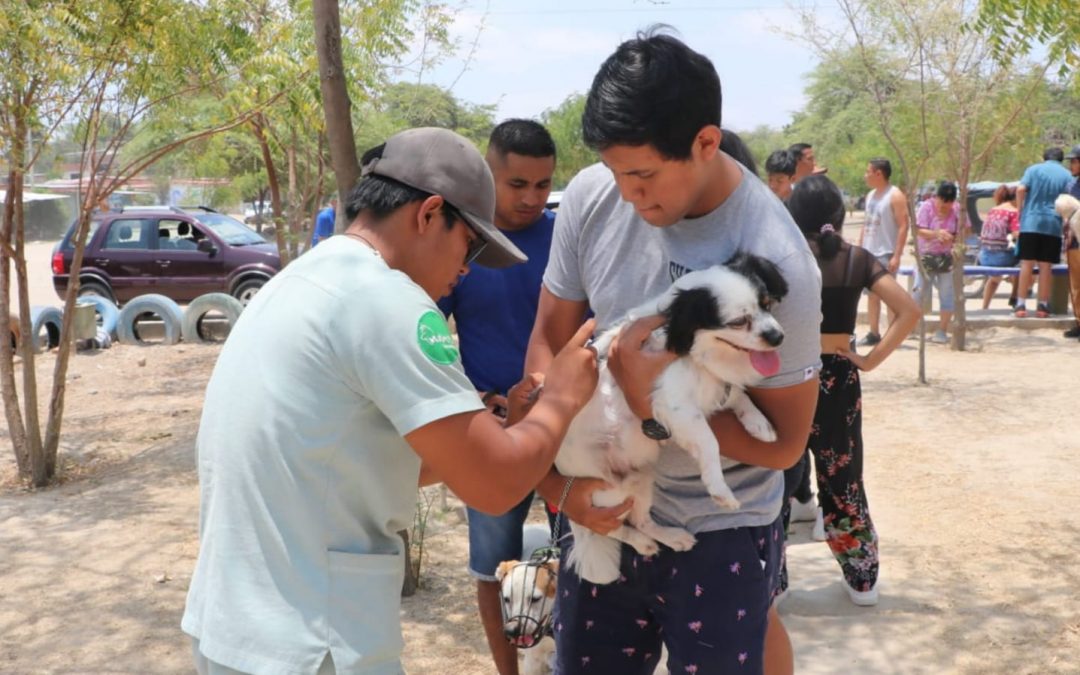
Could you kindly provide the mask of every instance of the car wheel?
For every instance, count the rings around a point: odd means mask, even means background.
[[[241,282],[233,289],[232,296],[238,300],[245,307],[256,294],[266,283],[266,279],[256,277],[247,279]]]
[[[117,328],[118,340],[124,344],[141,345],[153,344],[143,339],[139,334],[137,322],[151,315],[157,315],[163,323],[163,344],[172,345],[180,342],[183,313],[178,304],[168,297],[158,294],[146,294],[137,297],[127,303],[120,312]]]
[[[80,283],[78,293],[78,297],[91,296],[97,296],[105,298],[115,305],[116,301],[114,296],[107,284],[101,282],[88,280]]]
[[[48,349],[59,347],[64,314],[60,308],[48,306],[36,306],[31,308],[31,334],[32,342],[35,352],[40,353]]]
[[[243,304],[237,299],[227,294],[221,293],[210,293],[198,297],[190,303],[184,313],[182,325],[182,336],[184,341],[193,343],[217,341],[214,336],[201,324],[208,313],[215,312],[222,314],[228,323],[230,329],[234,326],[244,308]]]

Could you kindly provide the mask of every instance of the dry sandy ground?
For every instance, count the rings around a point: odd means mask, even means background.
[[[1002,329],[978,334],[969,353],[952,353],[934,345],[929,351],[930,386],[914,385],[915,349],[910,341],[879,371],[865,377],[867,484],[883,549],[882,602],[877,608],[856,608],[847,601],[837,568],[823,544],[808,541],[803,524],[790,549],[793,591],[782,610],[796,645],[799,673],[1080,673],[1080,533],[1080,492],[1076,488],[1078,386],[1080,346],[1053,334]],[[64,484],[32,493],[13,483],[13,458],[0,454],[0,673],[190,673],[188,642],[177,628],[196,552],[197,488],[192,451],[203,388],[218,350],[216,346],[122,347],[73,359],[62,453]],[[411,673],[491,673],[482,636],[473,612],[472,585],[465,572],[466,531],[454,509],[443,515],[435,505],[422,590],[403,604],[408,666]],[[46,355],[37,366],[47,382],[53,357]]]
[[[864,377],[867,490],[882,542],[882,602],[877,608],[855,608],[846,598],[837,568],[824,544],[809,541],[807,524],[798,524],[789,552],[793,591],[781,609],[796,646],[798,673],[1080,673],[1080,491],[1076,487],[1080,442],[1080,345],[1053,331],[990,329],[976,333],[966,354],[928,345],[929,386],[915,385],[916,351],[910,340],[879,370]],[[61,456],[63,484],[33,493],[16,485],[9,440],[0,434],[0,673],[192,673],[187,640],[178,627],[197,547],[197,488],[192,448],[205,385],[219,348],[185,345],[174,347],[123,347],[72,358]],[[465,675],[493,673],[474,611],[473,584],[466,575],[467,537],[456,507],[445,513],[434,506],[421,591],[403,604],[409,672]],[[33,304],[58,304],[47,273],[50,244],[32,244],[30,292]],[[39,381],[50,383],[53,356],[39,358]]]

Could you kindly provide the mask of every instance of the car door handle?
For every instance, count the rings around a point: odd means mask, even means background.
[[[167,267],[171,264],[171,260],[159,260],[161,259],[154,261],[158,264],[163,267]]]
[[[94,261],[97,266],[105,266],[109,264],[110,260],[107,258],[99,258]]]

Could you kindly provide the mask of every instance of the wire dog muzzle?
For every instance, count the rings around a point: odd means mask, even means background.
[[[536,646],[543,638],[552,634],[552,612],[554,605],[559,547],[549,546],[535,551],[528,561],[516,563],[506,575],[513,586],[510,598],[504,597],[501,605],[504,633],[508,641],[517,648],[524,649]]]

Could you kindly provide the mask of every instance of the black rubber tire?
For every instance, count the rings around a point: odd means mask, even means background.
[[[97,296],[105,298],[115,305],[117,304],[115,297],[110,287],[105,283],[94,280],[81,281],[78,293],[78,297],[91,296]]]
[[[258,291],[263,286],[267,283],[267,279],[260,277],[250,277],[238,283],[234,288],[231,295],[240,302],[242,306],[246,306]]]
[[[135,345],[148,345],[152,344],[141,339],[136,328],[136,322],[146,314],[153,314],[160,317],[164,325],[164,335],[163,344],[173,345],[179,342],[181,338],[181,328],[183,320],[183,313],[178,304],[168,297],[158,294],[146,294],[137,297],[130,301],[121,309],[117,327],[118,338],[121,343]]]
[[[216,342],[216,340],[205,338],[200,328],[201,321],[207,313],[215,311],[224,315],[230,327],[234,327],[244,308],[243,304],[237,299],[230,295],[223,293],[209,293],[198,297],[189,304],[184,312],[182,324],[182,337],[185,342],[193,343],[208,342]]]
[[[40,353],[48,349],[58,347],[63,323],[63,313],[60,308],[48,306],[33,306],[31,310],[31,329],[34,351]],[[41,336],[42,329],[46,331],[45,335]]]

